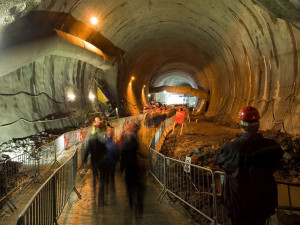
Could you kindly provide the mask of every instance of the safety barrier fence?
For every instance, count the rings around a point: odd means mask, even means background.
[[[299,200],[299,193],[300,183],[296,183],[280,181],[276,181],[278,188],[282,189],[282,188],[286,190],[286,192],[281,190],[279,194],[285,195],[287,196],[281,196],[285,199],[288,199],[288,201],[286,205],[278,205],[277,216],[280,222],[281,220],[282,215],[278,213],[281,210],[283,210],[287,212],[290,216],[289,222],[293,225],[299,224],[299,218],[297,223],[294,219],[294,216],[295,212],[298,212],[298,218],[299,216],[300,209],[299,205],[299,201],[298,202],[298,206],[294,206],[297,204],[292,200],[298,199]]]
[[[200,214],[212,224],[229,225],[231,224],[230,220],[225,214],[223,205],[221,199],[223,184],[226,174],[220,171],[213,171],[209,169],[195,165],[171,158],[165,156],[154,149],[161,142],[161,138],[166,136],[166,134],[170,131],[170,127],[174,122],[174,118],[170,118],[164,122],[153,138],[149,148],[149,158],[148,162],[149,172],[163,188],[157,199],[162,201],[166,193],[168,193],[178,199],[191,208]],[[287,193],[289,201],[287,206],[278,206],[277,213],[281,209],[289,211],[291,221],[284,224],[296,225],[295,221],[293,217],[295,211],[300,211],[300,207],[293,207],[290,187],[300,187],[300,184],[287,182],[276,181],[277,185],[285,185],[287,188]],[[277,214],[277,218],[281,221],[281,215]]]
[[[198,166],[174,159],[165,156],[150,147],[149,152],[149,171],[162,187],[162,190],[157,199],[161,201],[167,193],[175,197],[191,208],[196,211],[213,224],[231,225],[230,220],[225,214],[221,199],[223,181],[225,178],[225,173],[218,171],[214,171]],[[287,224],[294,225],[298,223],[294,219],[294,215],[296,211],[300,211],[300,208],[293,206],[292,195],[289,187],[300,187],[300,183],[292,183],[276,181],[277,185],[284,185],[288,189],[287,194],[288,204],[285,206],[278,205],[277,210],[277,214],[276,214],[278,221],[283,221],[285,222],[280,224]],[[285,213],[278,213],[283,209]]]
[[[85,150],[86,140],[79,142],[76,141],[78,136],[80,137],[80,135],[70,132],[65,134],[64,145],[70,145],[69,143],[73,143],[73,147],[76,149],[72,157],[67,160],[63,165],[59,167],[55,173],[50,177],[36,193],[32,198],[28,204],[20,215],[17,225],[22,225],[57,224],[57,221],[72,191],[75,191],[79,198],[81,198],[81,196],[77,190],[76,191],[75,182],[76,174],[78,170],[82,165]],[[134,116],[122,119],[120,124],[113,121],[112,125],[117,125],[121,130],[128,123],[133,121],[137,122],[141,117],[140,115],[138,116]],[[66,140],[70,141],[67,144]]]
[[[168,193],[177,198],[190,207],[199,213],[211,222],[215,222],[216,218],[216,213],[215,215],[216,207],[215,205],[216,201],[215,184],[213,171],[208,169],[164,156],[150,147],[149,156],[150,160],[149,169],[150,172],[163,187],[162,191],[158,197],[158,199],[162,200],[166,193]]]
[[[163,145],[162,144],[160,140],[162,137],[165,138],[172,127],[172,124],[173,126],[175,120],[175,116],[172,116],[164,121],[159,128],[155,134],[155,135],[152,140],[150,144],[151,149],[152,148],[154,148],[158,145],[157,144]]]
[[[2,207],[6,204],[13,212],[16,207],[11,200],[11,198],[20,192],[28,184],[34,182],[39,178],[43,178],[50,170],[59,165],[58,158],[64,151],[64,150],[69,148],[76,144],[79,149],[85,149],[86,141],[90,133],[91,127],[87,127],[79,130],[68,132],[60,136],[54,141],[40,147],[29,152],[25,152],[19,155],[1,162],[0,163],[0,206]],[[110,125],[114,127],[116,136],[120,135],[123,131],[124,125],[133,121],[138,122],[144,115],[138,115],[136,116],[126,117],[111,121],[109,121]],[[82,165],[82,160],[84,156],[84,151],[79,151],[77,157],[78,157],[77,166],[79,169]]]
[[[56,172],[50,176],[44,184],[40,188],[32,198],[22,212],[18,220],[17,225],[24,225],[57,224],[57,220],[69,198],[70,194],[74,191],[76,192],[79,198],[81,198],[79,193],[75,187],[75,181],[77,169],[78,151],[75,151],[72,157],[70,158],[58,168]]]

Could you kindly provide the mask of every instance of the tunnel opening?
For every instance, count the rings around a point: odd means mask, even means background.
[[[177,70],[178,71],[173,71],[161,74],[151,81],[151,86],[149,90],[151,101],[158,102],[163,104],[172,105],[186,105],[188,108],[197,110],[198,112],[200,107],[202,112],[205,113],[208,109],[207,104],[202,104],[208,101],[208,95],[202,95],[196,92],[199,90],[199,92],[203,91],[205,94],[205,88],[200,86],[196,81],[192,74],[185,71],[181,71]],[[205,107],[201,107],[202,106],[207,106]]]

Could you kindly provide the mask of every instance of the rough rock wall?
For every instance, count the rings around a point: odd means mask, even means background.
[[[91,90],[96,96],[96,84],[93,80],[107,79],[109,84],[115,83],[114,76],[115,72],[103,71],[85,62],[65,57],[49,55],[40,58],[25,66],[0,78],[0,110],[1,114],[0,125],[0,144],[13,138],[19,138],[24,137],[50,129],[57,129],[67,127],[74,126],[78,123],[84,122],[88,113],[92,113],[100,110],[98,100],[91,101],[88,96]],[[72,91],[76,97],[74,101],[68,100],[67,95]],[[105,76],[107,72],[110,76]]]
[[[246,105],[251,105],[257,107],[261,115],[261,129],[266,130],[271,129],[278,130],[292,134],[300,134],[300,89],[299,85],[300,77],[300,57],[299,52],[300,34],[300,30],[284,20],[274,18],[260,8],[256,8],[253,12],[254,19],[252,23],[244,18],[239,18],[241,24],[245,29],[238,29],[238,27],[234,27],[236,38],[230,39],[223,37],[227,44],[223,49],[223,54],[210,65],[211,73],[205,72],[211,85],[211,98],[209,110],[206,114],[209,117],[217,116],[220,120],[227,121],[229,120],[237,122],[238,111]]]

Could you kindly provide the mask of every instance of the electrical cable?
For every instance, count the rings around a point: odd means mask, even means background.
[[[25,94],[32,97],[37,97],[43,94],[47,96],[48,98],[54,102],[58,103],[59,104],[64,104],[67,102],[63,101],[65,102],[58,101],[50,97],[47,93],[43,92],[42,92],[38,94],[32,94],[27,92],[21,91],[19,92],[10,94],[4,93],[0,93],[0,96],[14,96],[20,94]]]

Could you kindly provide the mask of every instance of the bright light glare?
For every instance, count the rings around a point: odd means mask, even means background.
[[[165,89],[164,91],[163,91],[165,95],[167,92]]]
[[[142,86],[145,88],[146,86],[147,85]]]
[[[131,80],[134,80],[136,78],[133,76],[132,75]]]
[[[89,93],[89,98],[90,100],[94,100],[95,99],[95,95],[93,93]]]
[[[98,23],[98,19],[96,17],[92,17],[91,19],[91,23],[94,25],[96,25]]]
[[[169,104],[184,104],[183,99],[184,98],[179,95],[175,94],[171,94],[167,100],[166,103]]]
[[[75,99],[75,95],[73,93],[69,93],[67,96],[69,100],[74,101]]]
[[[151,97],[151,94],[148,94],[148,97]]]

